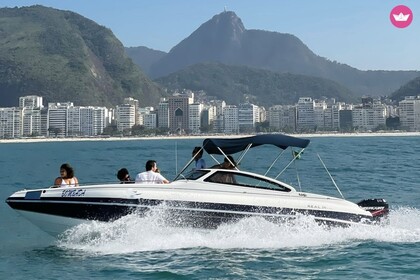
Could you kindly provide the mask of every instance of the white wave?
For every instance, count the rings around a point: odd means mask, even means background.
[[[158,210],[147,216],[142,218],[134,214],[109,223],[93,222],[77,226],[64,233],[57,245],[64,248],[80,250],[97,254],[120,254],[143,251],[150,251],[171,250],[183,248],[203,247],[223,249],[238,248],[265,248],[269,249],[288,248],[320,247],[334,245],[349,245],[359,242],[369,241],[397,243],[413,243],[420,242],[420,209],[402,207],[391,211],[388,222],[381,225],[370,226],[360,225],[344,228],[339,227],[333,228],[318,225],[311,217],[303,216],[298,217],[295,221],[279,225],[271,223],[262,218],[251,218],[243,219],[233,224],[225,224],[213,230],[208,230],[193,228],[183,228],[166,226],[163,222],[165,214]]]

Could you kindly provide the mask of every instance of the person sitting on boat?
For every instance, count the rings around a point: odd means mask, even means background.
[[[65,163],[61,165],[60,170],[60,177],[55,178],[54,187],[75,187],[79,185],[78,179],[74,175],[74,169],[67,163]]]
[[[232,184],[236,184],[236,180],[235,179],[234,174],[229,173],[225,172],[219,172],[210,178],[210,182],[223,183]],[[228,156],[224,158],[224,162],[223,163],[212,166],[212,168],[221,169],[237,169],[236,167],[236,163],[231,155],[228,155]]]
[[[217,164],[211,167],[213,170],[213,168],[220,169],[236,169],[237,167],[237,165],[235,161],[231,155],[226,155],[228,156],[224,158],[224,162],[220,164]]]
[[[140,173],[136,175],[135,182],[138,183],[144,183],[161,184],[165,184],[169,183],[169,181],[159,173],[155,171],[157,171],[157,164],[155,160],[148,160],[145,165],[146,171]]]
[[[132,183],[134,183],[133,179],[132,181],[131,179],[128,170],[125,168],[121,168],[117,173],[117,177],[120,181],[121,184]]]
[[[197,146],[197,147],[194,148],[192,152],[192,156],[194,157],[195,163],[195,170],[202,169],[206,168],[206,164],[204,159],[202,157],[203,153],[203,149],[202,148]]]

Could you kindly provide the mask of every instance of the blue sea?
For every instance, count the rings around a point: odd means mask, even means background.
[[[59,174],[59,166],[67,161],[72,165],[81,184],[97,182],[116,182],[116,171],[125,166],[133,176],[144,169],[147,159],[155,159],[163,175],[171,181],[188,161],[194,146],[201,145],[203,139],[188,139],[58,142],[24,143],[0,143],[0,192],[2,200],[0,204],[0,279],[242,279],[420,279],[420,136],[376,136],[372,137],[313,137],[309,146],[303,153],[301,158],[279,177],[299,190],[336,196],[340,196],[317,156],[322,159],[346,199],[356,202],[365,198],[382,197],[389,202],[391,209],[388,224],[380,226],[357,226],[346,228],[325,228],[317,224],[309,217],[302,217],[295,225],[279,225],[255,218],[244,219],[234,224],[225,224],[214,230],[164,227],[159,221],[159,212],[143,218],[131,215],[109,223],[92,223],[73,228],[57,239],[48,235],[30,223],[9,207],[4,201],[9,195],[20,189],[50,186]],[[264,172],[280,151],[272,146],[252,149],[242,162],[240,169]],[[270,172],[275,178],[286,164],[281,160]],[[205,154],[207,165],[213,165],[212,159]]]

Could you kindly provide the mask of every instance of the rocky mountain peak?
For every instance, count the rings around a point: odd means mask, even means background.
[[[208,28],[210,28],[219,34],[219,35],[224,34],[223,38],[229,37],[233,40],[239,40],[242,35],[245,31],[245,28],[243,24],[241,19],[233,12],[229,11],[226,11],[214,16],[211,20],[202,25],[207,25]]]

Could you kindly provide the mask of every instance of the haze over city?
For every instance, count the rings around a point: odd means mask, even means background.
[[[387,1],[377,0],[363,1],[359,0],[353,1],[347,0],[343,1],[323,0],[316,1],[304,0],[291,1],[279,0],[258,1],[250,0],[241,1],[233,0],[214,0],[194,1],[190,0],[170,1],[165,0],[143,1],[127,0],[121,3],[109,0],[98,0],[84,1],[80,0],[68,1],[40,0],[36,1],[28,0],[21,1],[1,0],[0,7],[7,7],[39,5],[76,12],[110,29],[126,47],[142,46],[167,52],[197,29],[200,25],[224,10],[234,11],[242,20],[246,29],[256,29],[293,34],[303,41],[314,53],[340,63],[344,63],[361,70],[419,70],[420,53],[418,49],[420,42],[420,24],[415,18],[420,12],[420,2],[412,0],[404,1]],[[413,11],[413,22],[406,28],[397,28],[391,24],[389,17],[393,7],[403,4],[407,6]]]

